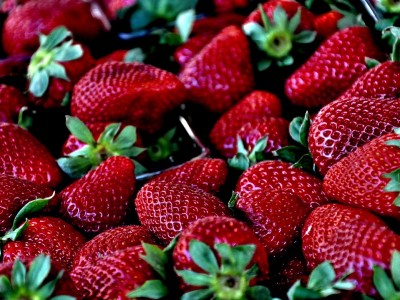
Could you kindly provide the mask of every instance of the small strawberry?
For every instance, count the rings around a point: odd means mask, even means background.
[[[236,10],[246,8],[249,4],[249,0],[213,0],[214,5],[215,9],[218,14],[222,14]]]
[[[23,106],[27,105],[27,100],[19,90],[11,86],[0,84],[0,122],[9,122],[11,123],[16,120],[18,115],[20,111]]]
[[[136,209],[140,222],[146,229],[152,233],[164,244],[168,243],[191,223],[201,218],[208,216],[230,216],[230,211],[221,200],[197,187],[192,187],[184,184],[159,181],[153,181],[143,186],[139,192],[135,200]]]
[[[319,15],[314,18],[314,25],[315,29],[318,34],[319,35],[325,38],[327,38],[336,32],[339,31],[338,23],[343,17],[343,16],[340,12],[332,10],[323,14]]]
[[[134,165],[132,161],[126,157],[116,156],[107,159],[96,168],[64,189],[60,194],[61,200],[61,205],[60,210],[64,217],[68,220],[75,226],[88,233],[97,233],[118,226],[124,221],[135,186]]]
[[[130,50],[117,50],[109,54],[98,59],[96,62],[97,65],[103,64],[103,63],[115,61],[120,62],[144,62],[146,55],[141,48],[134,48]]]
[[[206,33],[204,34],[200,34],[193,37],[189,38],[187,42],[178,47],[174,53],[174,57],[175,61],[179,63],[182,68],[194,57],[215,37],[215,33]]]
[[[91,70],[75,85],[72,98],[71,109],[72,114],[86,123],[105,122],[124,122],[135,125],[138,128],[149,132],[153,132],[161,128],[163,120],[166,114],[183,103],[186,97],[186,92],[184,87],[180,81],[172,74],[149,65],[138,63],[109,62],[98,66]]]
[[[193,23],[193,27],[191,33],[191,34],[195,36],[205,34],[212,34],[217,35],[221,30],[230,25],[234,25],[239,26],[243,23],[245,17],[242,15],[234,13],[228,13],[224,14],[218,15],[214,17],[209,17],[201,18],[197,20]]]
[[[186,64],[179,77],[189,92],[189,97],[190,101],[204,106],[209,110],[213,112],[223,112],[227,110],[235,103],[239,101],[242,97],[253,89],[254,85],[254,77],[252,67],[250,60],[249,45],[243,32],[235,26],[229,26],[224,29],[206,46],[192,59]],[[230,63],[233,61],[237,62],[234,64]]]
[[[233,218],[215,216],[203,218],[191,224],[179,237],[173,252],[173,258],[174,268],[181,280],[181,290],[188,293],[182,295],[185,299],[190,296],[196,299],[207,299],[211,298],[220,299],[261,299],[270,299],[269,290],[265,287],[256,285],[264,281],[268,272],[268,259],[264,248],[250,228],[245,224]]]
[[[47,149],[33,136],[27,131],[16,125],[8,123],[0,123],[0,174],[6,174],[34,182],[34,183],[51,187],[55,187],[60,183],[62,178],[60,169],[59,169],[55,160]]]
[[[100,0],[100,4],[101,2],[105,8],[105,11],[108,17],[112,20],[118,19],[118,15],[120,11],[128,8],[136,4],[138,0]]]

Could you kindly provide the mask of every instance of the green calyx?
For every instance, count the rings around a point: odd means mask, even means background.
[[[249,152],[245,147],[243,141],[238,135],[237,138],[237,154],[232,158],[228,160],[228,165],[233,168],[244,171],[248,169],[251,166],[257,163],[266,159],[264,152],[266,148],[268,139],[268,135],[266,135],[259,139],[256,143],[253,149]]]
[[[389,181],[385,187],[384,186],[384,191],[387,192],[393,192],[398,193],[393,203],[394,206],[400,207],[400,168],[389,173],[383,174],[382,177],[385,178],[389,179]],[[393,139],[395,140],[390,140],[385,142],[386,145],[400,148],[400,140]],[[396,134],[400,135],[400,128],[393,129]]]
[[[387,36],[389,34],[391,38],[393,41],[392,48],[392,52],[390,56],[390,60],[394,62],[400,62],[400,28],[398,27],[393,26],[389,26],[384,29],[383,29],[382,33],[383,37]]]
[[[50,77],[59,78],[65,80],[69,80],[64,67],[60,63],[77,59],[83,56],[83,48],[79,45],[72,45],[72,33],[62,26],[53,30],[48,36],[40,34],[39,37],[40,45],[38,50],[33,54],[28,68],[28,72],[27,76],[30,81],[29,90],[35,97],[39,97],[43,96],[47,89],[49,84]]]
[[[396,14],[400,13],[400,1],[392,0],[378,0],[377,3],[377,5],[382,11],[390,13],[394,13]]]
[[[166,159],[172,154],[178,151],[179,147],[177,143],[172,141],[174,139],[176,132],[176,128],[172,128],[172,129],[168,131],[165,135],[159,138],[156,142],[156,143],[147,148],[147,152],[151,160],[155,162],[160,161]]]
[[[287,294],[289,300],[316,299],[322,299],[332,295],[340,294],[343,291],[349,291],[354,290],[356,286],[353,282],[345,279],[353,272],[349,271],[340,278],[336,280],[336,275],[334,269],[332,265],[329,261],[325,261],[316,267],[311,273],[309,277],[309,280],[306,286],[302,286],[300,279],[290,288]]]
[[[60,271],[54,280],[45,282],[45,281],[49,274],[51,269],[51,261],[49,256],[39,255],[32,262],[28,271],[27,270],[25,265],[17,258],[14,263],[12,271],[11,279],[4,275],[0,275],[0,298],[10,300],[22,300],[20,299],[29,300],[73,300],[77,298],[65,295],[52,297],[57,283],[62,277],[64,272]]]
[[[250,286],[250,281],[258,275],[258,266],[255,264],[248,268],[256,250],[256,246],[252,244],[247,245],[231,246],[225,243],[215,244],[214,249],[221,261],[219,265],[218,260],[213,250],[206,244],[198,240],[192,239],[189,245],[189,251],[194,263],[204,271],[204,273],[199,273],[189,270],[174,270],[183,280],[187,284],[199,289],[184,294],[181,299],[187,300],[195,299],[199,300],[206,299],[231,300],[258,299],[264,299],[268,300],[272,299],[268,288],[261,286]]]
[[[316,32],[306,30],[298,33],[296,32],[300,24],[301,18],[301,10],[299,9],[295,15],[290,19],[288,17],[284,9],[279,5],[275,9],[272,20],[268,18],[261,4],[260,3],[259,7],[263,22],[263,26],[254,22],[247,23],[243,27],[244,32],[255,42],[259,49],[265,53],[266,57],[259,61],[258,67],[260,71],[267,69],[275,62],[279,66],[287,66],[293,64],[294,60],[292,55],[294,51],[298,51],[298,44],[305,44],[313,42],[316,37]]]
[[[95,168],[108,158],[114,156],[125,156],[132,159],[135,164],[135,175],[144,173],[146,171],[145,167],[133,159],[147,149],[133,146],[137,141],[136,128],[132,126],[126,126],[121,130],[121,123],[113,123],[107,126],[96,142],[91,132],[82,121],[74,117],[66,116],[66,125],[70,132],[74,136],[80,141],[86,144],[85,146],[68,154],[68,156],[60,158],[57,161],[61,169],[72,178],[80,178],[90,170]]]

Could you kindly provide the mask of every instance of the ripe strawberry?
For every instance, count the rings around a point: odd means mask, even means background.
[[[238,28],[234,26],[229,26],[224,29],[185,66],[179,77],[189,92],[189,99],[193,102],[204,106],[209,110],[215,112],[223,112],[229,109],[233,104],[237,102],[246,94],[251,91],[254,85],[254,77],[252,67],[250,60],[249,45],[243,32]],[[233,61],[237,62],[234,64],[230,63]]]
[[[174,53],[174,57],[175,61],[179,63],[182,68],[210,42],[214,38],[216,34],[212,33],[206,33],[204,34],[200,34],[195,36],[191,38],[186,42],[177,48]]]
[[[5,58],[0,60],[0,78],[4,79],[8,79],[8,78],[16,80],[16,79],[20,79],[21,81],[21,77],[25,80],[26,75],[28,66],[30,61],[30,57],[31,56],[22,54],[23,55],[19,55],[9,56]]]
[[[204,295],[203,298],[232,299],[236,297],[240,299],[258,299],[252,290],[261,289],[259,293],[269,294],[268,289],[262,286],[252,287],[264,281],[268,272],[268,259],[264,248],[250,228],[245,224],[233,218],[213,216],[201,219],[191,224],[179,237],[173,252],[174,271],[181,277],[180,289],[185,292],[191,291],[197,295]],[[249,277],[249,270],[254,268],[255,272]]]
[[[104,63],[114,61],[123,62],[125,61],[125,57],[128,52],[128,50],[117,50],[107,55],[102,57],[95,62],[97,63],[95,64],[100,65]]]
[[[236,143],[237,132],[244,124],[250,121],[264,119],[262,118],[272,116],[279,117],[281,114],[281,104],[279,99],[274,95],[270,93],[262,91],[254,91],[230,109],[224,114],[220,118],[216,123],[211,131],[210,136],[211,141],[219,152],[226,157],[231,157],[235,155],[236,151],[237,141]]]
[[[209,193],[216,193],[225,182],[228,172],[226,162],[220,159],[204,158],[190,161],[174,169],[166,171],[155,177],[152,181],[160,182],[161,181],[172,183],[179,183],[197,187]]]
[[[314,18],[314,25],[315,29],[319,35],[325,38],[327,38],[336,32],[339,31],[338,22],[343,18],[342,14],[336,11],[333,10],[326,13],[319,15]]]
[[[105,12],[110,19],[113,20],[117,19],[119,11],[127,8],[136,4],[137,0],[100,0],[100,3],[103,4],[104,8],[105,8]]]
[[[249,0],[213,0],[216,12],[220,14],[229,12],[233,11],[237,9],[245,8],[248,6],[249,2]]]
[[[377,99],[353,97],[354,98],[345,98],[332,102],[321,109],[311,125],[308,140],[309,149],[315,164],[321,174],[325,175],[332,166],[353,151],[377,137],[387,133],[392,132],[393,128],[400,126],[400,114],[398,110],[400,106],[400,100],[396,99],[389,99],[385,100]]]
[[[179,183],[172,183],[160,181],[153,181],[143,186],[139,192],[135,200],[136,209],[140,222],[145,228],[156,236],[161,243],[166,244],[170,242],[175,236],[183,230],[191,223],[201,218],[208,216],[230,216],[230,211],[221,200],[197,187],[193,187]]]
[[[399,132],[395,133],[389,133],[376,138],[357,149],[331,167],[325,176],[323,185],[324,189],[328,196],[340,202],[364,208],[375,212],[385,216],[391,216],[397,218],[400,216],[400,210],[398,196],[398,190],[396,186],[398,170],[400,167],[399,150],[398,146]]]
[[[239,197],[247,197],[247,194],[255,190],[267,189],[271,191],[274,190],[287,192],[291,192],[301,199],[308,207],[313,208],[329,202],[329,201],[322,189],[322,182],[317,178],[300,169],[291,166],[291,164],[279,161],[263,161],[251,167],[241,175],[236,187],[235,192],[239,194]]]
[[[289,192],[279,191],[272,191],[264,189],[252,191],[237,199],[233,198],[229,205],[234,205],[243,213],[250,226],[260,240],[269,255],[274,256],[281,254],[290,247],[292,246],[299,234],[306,218],[310,210],[308,206],[304,203],[295,195]]]
[[[79,251],[75,258],[74,264],[74,268],[81,267],[90,264],[95,264],[96,260],[100,259],[120,250],[139,245],[143,242],[148,243],[154,243],[153,239],[148,231],[143,228],[143,227],[135,225],[128,226],[124,226],[118,227],[102,232],[84,245]]]
[[[88,233],[97,233],[118,226],[124,221],[135,186],[134,165],[130,159],[120,156],[116,156],[108,159],[101,164],[95,169],[91,171],[84,176],[67,187],[60,193],[61,201],[60,211],[68,221],[75,226]]]
[[[21,108],[27,104],[27,100],[19,90],[11,86],[0,84],[0,122],[12,122],[16,120],[18,115]]]
[[[230,25],[234,25],[239,26],[243,23],[245,17],[242,15],[234,13],[225,13],[227,14],[218,15],[214,17],[209,17],[201,18],[197,20],[193,23],[193,27],[191,33],[193,35],[212,34],[217,35],[221,30]]]
[[[44,146],[33,136],[27,131],[16,125],[8,123],[0,123],[0,174],[6,174],[34,182],[34,183],[51,187],[55,187],[60,183],[62,178],[60,169],[59,169],[55,160]]]
[[[340,31],[329,37],[299,69],[286,80],[285,87],[285,92],[290,101],[296,105],[310,108],[319,107],[328,104],[334,100],[350,87],[355,80],[368,71],[364,61],[367,56],[378,60],[385,58],[382,53],[375,44],[371,33],[368,28],[364,27],[354,26]]]
[[[86,123],[105,122],[124,122],[133,124],[138,128],[149,132],[153,132],[161,128],[163,120],[166,114],[178,106],[185,100],[186,94],[184,87],[180,81],[172,74],[149,65],[138,63],[109,62],[98,66],[91,70],[85,75],[81,79],[74,87],[71,105],[71,113]]]
[[[372,295],[376,294],[375,290],[372,286],[372,280],[373,266],[376,265],[388,270],[393,250],[400,250],[400,237],[393,232],[376,216],[364,210],[350,207],[338,204],[328,204],[314,210],[307,219],[302,232],[302,246],[304,255],[310,268],[313,268],[319,264],[327,260],[331,262],[336,272],[338,278],[349,272],[353,271],[348,278],[356,284],[356,290]]]

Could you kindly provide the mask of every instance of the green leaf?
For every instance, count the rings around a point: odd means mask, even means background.
[[[70,81],[66,73],[65,67],[56,62],[52,62],[46,69],[47,73],[48,71],[49,76],[62,79],[68,81]]]
[[[2,293],[6,294],[8,292],[13,290],[13,288],[10,281],[8,277],[4,275],[1,275],[0,278],[0,293]]]
[[[6,233],[1,239],[4,242],[9,241],[7,240],[15,241],[20,237],[29,225],[29,223],[27,219],[23,224],[14,230],[12,230]]]
[[[42,43],[41,47],[45,49],[50,50],[54,48],[66,39],[71,37],[72,35],[70,31],[68,31],[66,27],[62,26],[60,26],[51,31],[51,33],[46,37],[42,37],[41,39]]]
[[[29,86],[29,90],[35,97],[39,97],[43,96],[48,87],[49,83],[49,76],[47,72],[43,70],[39,70],[32,75]]]
[[[27,130],[32,127],[33,123],[33,116],[32,116],[35,112],[36,111],[31,111],[27,106],[23,106],[20,110],[18,116],[18,126],[20,126],[22,128]]]
[[[251,38],[257,45],[259,49],[264,49],[265,45],[267,32],[266,31],[262,26],[257,23],[253,22],[243,24],[242,28],[245,34]]]
[[[194,262],[202,269],[210,274],[215,274],[218,272],[219,268],[217,260],[213,252],[210,247],[206,244],[198,240],[194,239],[190,241],[189,250],[189,252]]]
[[[145,251],[145,255],[141,255],[141,258],[145,261],[160,275],[162,279],[166,279],[166,266],[168,262],[168,259],[166,255],[163,251],[163,250],[158,247],[154,245],[142,242],[142,245]]]
[[[317,35],[318,34],[314,31],[305,30],[295,35],[293,41],[297,43],[306,44],[310,43],[314,41]]]
[[[210,275],[198,273],[190,270],[175,270],[176,273],[183,279],[186,284],[196,286],[209,286],[211,283],[213,279]]]
[[[290,20],[288,26],[289,30],[291,33],[295,33],[296,30],[300,24],[301,18],[301,9],[299,8],[296,13]]]
[[[387,192],[400,192],[400,169],[397,169],[393,171],[394,172],[383,174],[382,177],[385,178],[386,178],[390,179],[387,185],[384,187],[384,191]]]
[[[58,159],[57,162],[62,171],[67,174],[72,178],[80,178],[84,175],[93,167],[92,162],[88,157],[81,157],[77,156],[79,157],[63,157]]]
[[[235,208],[238,200],[239,198],[239,194],[233,191],[231,196],[228,202],[228,207],[231,208]]]
[[[289,55],[283,58],[284,59],[277,60],[277,65],[281,67],[284,66],[288,66],[293,64],[294,62],[294,58],[291,56]]]
[[[304,149],[301,147],[293,145],[289,146],[286,146],[272,152],[273,155],[287,162],[295,163],[296,162],[304,155]]]
[[[307,154],[302,155],[299,160],[292,164],[292,167],[298,168],[312,172],[317,172],[316,167],[310,153],[305,153]]]
[[[181,300],[203,300],[208,299],[215,293],[210,289],[199,289],[201,290],[197,290],[189,292],[188,292],[182,295]]]
[[[309,288],[315,290],[321,290],[331,286],[335,278],[335,273],[334,269],[332,265],[329,261],[325,261],[319,265],[311,272],[307,286]]]
[[[76,300],[76,298],[71,296],[63,295],[59,295],[61,296],[56,296],[49,299],[50,300]]]
[[[278,26],[283,29],[288,27],[288,16],[286,12],[282,7],[281,5],[277,5],[273,13],[273,17],[274,25],[277,26]]]
[[[269,290],[267,287],[258,285],[260,286],[255,286],[248,288],[248,290],[246,292],[246,296],[248,299],[261,300],[272,300],[272,298]]]
[[[156,20],[156,17],[150,12],[144,9],[139,8],[131,15],[130,22],[131,29],[134,31],[145,28],[147,26],[151,23]]]
[[[55,289],[57,283],[62,277],[64,273],[63,269],[62,271],[59,272],[56,278],[50,281],[41,287],[37,293],[39,295],[43,298],[40,299],[46,299],[50,297],[53,293]]]
[[[94,147],[96,143],[93,136],[91,132],[88,128],[82,121],[75,117],[69,116],[67,114],[66,119],[66,126],[74,137],[83,142]]]
[[[300,280],[297,280],[292,286],[289,290],[287,294],[289,300],[299,300],[318,299],[322,299],[321,294],[317,291],[312,290],[308,288],[301,286],[301,284]]]
[[[237,153],[233,158],[229,159],[228,160],[228,165],[233,168],[244,171],[248,169],[250,166],[250,161],[248,156],[241,153]]]
[[[252,244],[247,244],[249,245],[241,245],[232,247],[232,252],[233,256],[235,259],[235,269],[243,272],[250,263],[254,256],[256,249],[256,245]]]
[[[53,59],[59,62],[65,62],[75,60],[82,57],[84,53],[81,45],[71,45],[71,43],[64,43],[56,52]]]
[[[147,148],[133,147],[129,148],[121,149],[118,150],[119,155],[124,156],[131,158],[133,158],[139,156],[139,155],[147,150]]]
[[[18,257],[13,264],[12,275],[12,282],[14,286],[19,287],[24,287],[26,282],[26,269],[24,265]]]
[[[38,255],[32,262],[28,272],[27,281],[27,285],[29,289],[34,290],[38,288],[44,281],[48,275],[50,271],[51,267],[51,264],[50,257],[45,255]]]
[[[176,22],[176,27],[179,33],[182,42],[186,42],[188,40],[191,33],[194,22],[196,17],[195,16],[195,9],[191,9],[180,13],[177,17]]]
[[[124,62],[144,62],[145,58],[146,60],[146,55],[141,48],[133,48],[127,52],[124,58]]]
[[[113,123],[108,125],[98,138],[97,143],[101,144],[105,146],[108,146],[112,144],[115,137],[120,129],[121,125],[121,123]]]
[[[158,280],[147,280],[143,285],[136,289],[130,292],[125,295],[129,298],[136,298],[159,299],[163,298],[168,294],[168,290],[166,286],[164,285],[162,281]]]
[[[391,263],[391,272],[393,280],[393,281],[398,289],[400,289],[400,252],[396,250],[393,253]]]
[[[260,59],[257,63],[257,69],[260,71],[264,71],[268,69],[272,64],[272,60],[271,60],[267,58],[263,59]]]
[[[289,126],[289,132],[292,138],[303,146],[308,148],[308,138],[309,130],[311,123],[308,112],[306,112],[304,117],[295,117],[291,122]]]
[[[249,158],[251,162],[258,162],[264,160],[263,153],[267,147],[268,135],[267,133],[266,135],[259,139],[256,143],[254,147],[249,155]]]
[[[138,175],[145,174],[143,173],[147,172],[147,168],[145,167],[137,161],[135,160],[133,160],[133,161],[135,165],[135,173],[136,177]]]
[[[368,69],[371,69],[381,64],[378,60],[368,57],[365,57],[365,63]]]
[[[386,273],[385,270],[378,266],[374,266],[373,269],[373,281],[376,288],[381,296],[385,299],[390,299],[390,297],[396,293],[395,287],[394,286],[392,282]]]
[[[112,144],[114,148],[119,149],[131,147],[137,140],[136,128],[133,126],[125,126],[121,131],[115,139]]]

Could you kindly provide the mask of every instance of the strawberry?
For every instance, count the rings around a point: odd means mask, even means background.
[[[163,120],[166,114],[178,106],[185,100],[186,94],[184,87],[180,81],[172,74],[149,65],[138,63],[109,62],[98,66],[91,70],[85,75],[81,79],[74,87],[71,105],[71,113],[86,123],[105,122],[122,122],[131,123],[141,129],[150,132],[154,132],[161,128]]]
[[[128,50],[117,50],[107,55],[102,57],[95,62],[97,63],[95,64],[100,65],[107,62],[114,61],[123,62],[125,61],[125,57],[128,52]]]
[[[184,298],[190,295],[196,299],[202,298],[229,299],[257,299],[261,295],[267,296],[269,292],[267,288],[255,285],[263,282],[268,272],[268,260],[265,250],[251,229],[245,224],[233,218],[213,216],[201,219],[191,224],[179,237],[173,252],[173,260],[175,272],[180,276],[181,282],[180,289],[185,292]],[[258,289],[258,293],[254,291]]]
[[[219,152],[226,157],[231,157],[235,155],[237,142],[236,143],[237,132],[244,124],[250,121],[264,119],[262,118],[272,116],[279,117],[281,114],[281,104],[279,99],[274,95],[270,93],[262,91],[254,91],[223,114],[215,124],[210,134],[210,139],[211,141]]]
[[[140,190],[135,200],[136,210],[141,224],[149,231],[154,234],[161,243],[166,244],[170,242],[173,238],[190,224],[198,219],[208,216],[230,216],[230,211],[221,200],[197,187],[192,187],[184,184],[159,181],[153,181],[143,186]]]
[[[291,166],[291,164],[279,161],[266,161],[255,164],[242,174],[236,186],[235,192],[239,194],[239,197],[247,197],[248,193],[253,191],[262,189],[275,190],[287,192],[291,192],[301,199],[301,201],[311,208],[314,208],[328,202],[329,201],[322,189],[322,182],[317,178],[300,169]]]
[[[89,241],[81,248],[76,256],[74,263],[74,268],[81,267],[88,264],[94,264],[99,259],[109,255],[119,250],[139,245],[143,242],[148,243],[152,243],[154,242],[149,232],[140,226],[134,225],[123,226],[110,229],[99,234],[91,240]]]
[[[241,15],[234,13],[225,13],[227,14],[218,15],[214,17],[209,17],[201,18],[195,21],[192,28],[191,34],[195,36],[205,34],[212,34],[217,35],[221,30],[230,25],[234,25],[239,26],[243,23],[245,17]]]
[[[332,10],[323,14],[319,15],[314,18],[314,25],[315,29],[319,35],[325,38],[327,38],[336,32],[339,31],[338,23],[343,17],[343,16],[340,12]]]
[[[224,29],[206,46],[192,59],[186,64],[179,77],[189,92],[189,99],[193,102],[204,106],[209,110],[213,112],[223,112],[229,109],[233,104],[237,102],[254,87],[254,77],[250,60],[249,46],[245,36],[241,30],[234,26],[229,26]],[[231,64],[232,60],[237,63]]]
[[[132,6],[136,4],[137,0],[100,0],[100,4],[101,2],[105,8],[105,11],[108,17],[112,20],[113,20],[117,19],[119,11],[123,10]]]
[[[299,235],[305,220],[310,210],[308,206],[304,203],[295,195],[289,192],[277,191],[271,191],[264,189],[260,189],[247,193],[244,197],[233,198],[229,204],[234,206],[243,213],[250,226],[260,240],[269,255],[274,256],[281,254],[290,247],[292,246],[295,240]]]
[[[197,54],[215,37],[215,33],[207,33],[203,34],[200,34],[195,36],[191,38],[186,42],[177,48],[175,52],[174,53],[174,59],[179,63],[182,68]]]
[[[21,108],[27,104],[27,100],[19,90],[11,86],[0,84],[0,122],[12,122],[16,120],[18,115]]]
[[[400,100],[396,99],[389,99],[385,100],[377,99],[353,97],[354,98],[344,98],[330,103],[321,109],[311,125],[308,140],[308,145],[315,164],[321,174],[325,175],[332,166],[353,151],[377,137],[393,131],[393,128],[400,126],[400,115],[397,110],[400,106]]]
[[[313,268],[319,264],[327,260],[331,262],[339,278],[346,274],[351,273],[347,278],[356,284],[356,290],[372,295],[376,294],[375,290],[372,286],[372,276],[374,264],[388,270],[393,250],[400,250],[400,237],[393,232],[376,216],[364,210],[350,207],[338,204],[328,204],[314,210],[307,219],[302,232],[302,246],[304,255],[310,268]]]
[[[228,174],[227,165],[222,159],[202,158],[203,159],[198,159],[187,162],[176,168],[166,171],[155,177],[151,181],[162,181],[172,183],[179,183],[197,187],[209,193],[216,193],[225,182]]]
[[[389,133],[376,138],[357,149],[331,167],[324,178],[324,191],[332,198],[340,202],[364,208],[385,216],[391,216],[397,218],[400,216],[400,210],[397,184],[398,172],[400,166],[398,142],[400,132],[396,129],[396,133]]]
[[[367,68],[365,64],[365,58],[368,57],[379,60],[384,58],[382,53],[375,44],[371,33],[368,28],[356,26],[341,30],[329,37],[299,69],[288,78],[285,84],[285,92],[290,101],[295,105],[311,108],[323,106],[333,101],[352,85],[355,80],[367,72]]]
[[[34,183],[51,187],[55,187],[61,182],[62,176],[55,160],[44,146],[33,136],[27,131],[16,125],[8,123],[0,123],[0,174],[6,174],[34,182]]]
[[[217,13],[221,14],[233,11],[238,9],[242,9],[247,7],[249,3],[249,0],[213,0],[214,5]]]
[[[126,157],[116,156],[108,159],[101,164],[95,169],[65,188],[60,194],[61,200],[61,205],[60,210],[64,217],[68,220],[75,226],[88,233],[98,233],[107,229],[115,227],[121,224],[125,219],[131,198],[133,195],[135,184],[135,180],[134,171],[135,167],[132,161]]]

